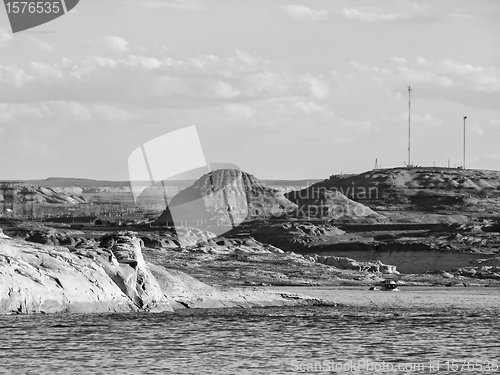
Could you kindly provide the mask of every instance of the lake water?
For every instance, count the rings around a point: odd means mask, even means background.
[[[497,309],[483,309],[481,305],[464,308],[441,306],[414,308],[416,307],[360,306],[187,310],[175,313],[147,314],[128,314],[0,316],[0,372],[7,374],[285,374],[289,373],[392,374],[427,373],[452,374],[500,374],[500,321]],[[491,290],[489,298],[498,297],[498,290]]]

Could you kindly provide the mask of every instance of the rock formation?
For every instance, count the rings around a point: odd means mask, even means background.
[[[375,222],[383,217],[364,205],[348,198],[338,190],[325,187],[320,182],[305,189],[298,191],[290,192],[284,195],[298,206],[293,215],[298,218],[309,220],[312,219],[322,219],[333,220],[336,222],[358,222],[362,221],[369,222]]]
[[[299,252],[308,250],[312,247],[324,246],[352,240],[352,236],[347,235],[344,231],[328,223],[300,221],[292,221],[284,222],[280,220],[269,220],[243,224],[228,233],[230,235],[238,236],[247,234],[255,238],[259,241],[265,243],[284,249]]]
[[[119,232],[121,233],[106,236],[101,239],[101,248],[108,249],[108,263],[105,259],[101,259],[101,263],[107,274],[130,300],[141,309],[152,310],[162,310],[169,304],[156,280],[151,273],[143,257],[141,249],[141,240],[132,232]]]
[[[468,170],[449,168],[397,168],[367,171],[361,174],[351,175],[335,175],[315,185],[330,190],[335,189],[352,199],[376,209],[377,206],[398,208],[413,211],[432,211],[440,210],[445,212],[451,210],[456,214],[462,211],[469,212],[498,209],[500,205],[500,172],[483,170]]]
[[[1,228],[0,229],[0,239],[7,239],[11,237],[6,236],[3,232]]]
[[[143,310],[154,311],[173,311],[145,262],[141,254],[140,240],[130,233],[125,232],[103,238],[103,244],[106,250],[97,248],[84,251],[72,250],[62,247],[47,246],[14,240],[0,239],[0,312],[94,312]]]
[[[52,188],[37,186],[13,186],[15,201],[22,204],[39,204],[43,203],[54,204],[68,204],[72,205],[82,203],[87,203],[87,201],[81,194],[81,190],[73,190]],[[0,191],[0,201],[5,199]]]
[[[112,311],[119,312],[134,311],[138,308],[131,301],[108,276],[102,267],[90,257],[73,254],[66,248],[34,244],[10,239],[0,239],[0,313],[34,313],[43,312],[47,313],[62,312],[107,312]]]
[[[160,264],[145,263],[141,248],[142,242],[134,232],[121,232],[103,237],[98,247],[68,249],[64,247],[43,245],[9,238],[0,232],[0,313],[46,313],[67,312],[90,313],[139,311],[171,311],[178,309],[192,307],[241,307],[320,304],[325,302],[312,298],[268,291],[240,289],[222,290],[203,283],[180,271],[167,269]]]
[[[383,264],[383,263],[379,261],[359,262],[355,260],[345,257],[325,256],[320,256],[316,255],[312,258],[314,258],[316,262],[328,265],[333,266],[339,269],[350,270],[363,271],[368,272],[390,274],[398,274],[400,273],[396,270],[396,266]]]
[[[243,222],[283,215],[284,212],[293,210],[296,206],[282,195],[279,190],[267,187],[260,181],[250,174],[234,169],[223,169],[214,171],[204,175],[191,186],[178,193],[171,201],[162,215],[155,221],[154,225],[173,225],[177,227],[202,225],[209,226],[210,230],[218,234],[225,232],[227,228],[221,229],[216,227],[223,226],[235,227]]]

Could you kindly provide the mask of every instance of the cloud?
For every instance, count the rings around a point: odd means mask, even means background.
[[[443,10],[443,8],[434,6],[431,2],[398,2],[397,5],[396,11],[387,12],[386,8],[372,7],[350,8],[342,9],[341,16],[346,19],[355,21],[368,22],[428,22],[438,20],[449,17],[455,17],[454,13],[451,13],[447,10]]]
[[[229,103],[231,104],[227,104],[223,105],[223,109],[229,114],[234,117],[240,119],[251,119],[255,117],[255,111],[249,106],[244,104],[236,103]]]
[[[0,27],[0,49],[1,47],[5,47],[13,40],[13,36],[11,32],[6,29],[2,27]]]
[[[107,36],[103,38],[106,43],[114,50],[121,53],[128,52],[129,50],[129,42],[123,38],[116,36]]]
[[[309,84],[309,87],[312,94],[316,99],[326,99],[329,95],[329,90],[328,86],[324,83],[324,80],[310,74],[308,74],[302,77],[303,81],[304,81]]]
[[[474,66],[453,61],[448,59],[435,65],[435,69],[442,74],[456,77],[456,80],[459,85],[463,87],[470,86],[476,91],[489,92],[500,92],[500,68],[492,67]]]
[[[394,63],[402,65],[407,63],[407,59],[401,57],[393,56],[390,58]]]
[[[329,16],[327,10],[316,10],[300,5],[286,5],[281,8],[291,17],[298,20],[327,20]]]
[[[411,113],[411,122],[412,126],[416,126],[420,128],[426,128],[439,127],[443,125],[443,121],[437,118],[430,114],[426,114],[422,115],[417,113]],[[406,124],[408,123],[408,112],[404,112],[397,116],[390,117],[384,116],[380,119],[387,121],[395,123]]]
[[[305,113],[312,113],[319,112],[323,110],[322,106],[314,102],[308,101],[309,102],[304,101],[300,101],[296,103],[295,102],[295,107],[299,110]]]
[[[76,102],[54,101],[52,102],[45,102],[33,104],[7,103],[0,103],[0,122],[5,123],[16,123],[20,121],[50,121],[59,120],[63,122],[98,121],[128,121],[137,118],[131,112],[109,105],[81,103]]]
[[[419,56],[417,59],[418,64],[422,65],[423,66],[428,66],[432,65],[432,63],[424,58]]]
[[[190,11],[205,11],[209,9],[204,3],[204,1],[200,0],[176,0],[154,1],[145,1],[141,1],[141,5],[149,8],[158,9],[172,9]]]
[[[354,133],[365,133],[371,130],[372,128],[372,124],[370,121],[366,120],[355,120],[347,119],[343,118],[345,119],[339,119],[339,126],[353,132]]]
[[[419,56],[416,63],[412,63],[404,66],[400,64],[393,67],[382,67],[365,65],[357,62],[351,62],[351,66],[355,68],[358,72],[366,74],[376,81],[384,83],[394,83],[407,85],[418,84],[424,84],[428,87],[436,87],[450,89],[460,89],[485,93],[500,93],[500,68],[492,67],[475,66],[458,62],[448,59],[436,63]]]
[[[396,13],[385,13],[371,12],[361,11],[355,8],[348,9],[342,9],[342,17],[352,20],[365,21],[371,22],[382,21],[392,21],[398,19],[400,16]]]
[[[485,135],[486,133],[491,134],[491,132],[499,131],[500,129],[500,120],[491,120],[487,123],[479,123],[472,121],[471,122],[469,117],[467,124],[467,130],[481,136]]]
[[[255,54],[237,50],[234,56],[226,58],[209,55],[194,57],[181,60],[130,55],[123,58],[112,58],[96,56],[88,57],[80,61],[72,61],[64,59],[57,63],[33,62],[0,66],[0,102],[17,102],[21,103],[55,101],[83,101],[105,103],[118,103],[147,108],[156,107],[191,108],[224,103],[240,103],[245,104],[256,101],[320,101],[326,99],[329,95],[328,83],[323,77],[310,74],[294,74],[288,67],[265,60]]]
[[[55,44],[48,43],[42,40],[36,38],[29,35],[26,35],[28,39],[32,42],[39,48],[42,50],[49,52],[51,52],[55,50],[56,46]]]

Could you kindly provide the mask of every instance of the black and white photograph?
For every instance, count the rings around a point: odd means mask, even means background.
[[[4,0],[0,8],[0,374],[68,375],[201,374],[229,375],[290,374],[500,374],[500,0]]]

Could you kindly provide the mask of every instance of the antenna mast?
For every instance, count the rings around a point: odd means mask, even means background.
[[[411,108],[411,92],[412,90],[410,86],[408,86],[409,100],[409,118],[408,125],[409,123],[408,134],[408,166],[412,165],[411,164],[411,141],[410,143],[411,137],[411,116],[410,112]]]

